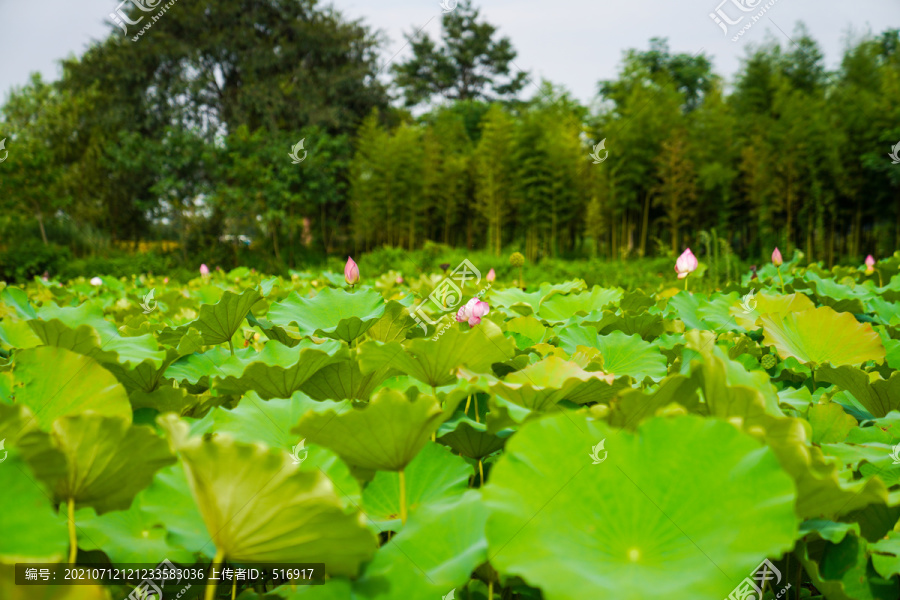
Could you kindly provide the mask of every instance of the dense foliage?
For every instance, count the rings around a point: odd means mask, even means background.
[[[122,242],[176,241],[182,262],[190,255],[279,270],[330,254],[360,253],[384,245],[416,249],[431,241],[494,252],[521,249],[527,258],[667,256],[688,243],[749,257],[775,244],[829,264],[871,253],[887,257],[900,244],[900,168],[887,156],[900,137],[900,36],[896,30],[853,38],[835,72],[826,71],[817,42],[799,25],[789,46],[772,41],[750,49],[738,73],[729,81],[712,71],[710,56],[670,52],[665,40],[653,39],[646,50],[626,50],[617,79],[598,83],[598,95],[588,108],[551,82],[536,82],[516,67],[514,46],[467,1],[442,17],[442,37],[410,36],[411,58],[379,62],[380,36],[315,1],[227,0],[177,4],[135,43],[114,26],[110,36],[64,64],[61,81],[46,83],[37,78],[13,92],[0,110],[0,135],[10,156],[0,164],[0,231],[5,251],[32,240],[69,250],[73,257],[114,255]],[[302,162],[294,163],[288,152],[302,141]],[[245,236],[256,259],[243,256],[239,236]],[[417,115],[389,103],[402,96]],[[22,278],[19,272],[3,270],[0,278]]]
[[[249,270],[213,271],[180,286],[160,276],[37,282],[0,289],[0,490],[0,598],[123,598],[131,591],[122,586],[30,587],[12,585],[12,562],[39,561],[103,565],[171,561],[182,566],[296,562],[324,562],[327,578],[321,586],[193,586],[182,598],[386,599],[417,598],[569,600],[594,597],[722,600],[767,557],[780,574],[766,583],[765,597],[889,600],[900,596],[900,509],[896,490],[900,480],[900,254],[867,267],[800,267],[800,256],[712,293],[695,292],[709,286],[708,267],[690,260],[684,282],[670,269],[654,292],[588,285],[582,280],[522,284],[515,256],[510,276],[480,274],[453,297],[439,271],[388,271],[375,277],[349,262],[343,274],[294,272],[287,278],[262,276]],[[489,303],[489,312],[456,312],[474,301]],[[427,310],[420,327],[409,314],[420,306]]]

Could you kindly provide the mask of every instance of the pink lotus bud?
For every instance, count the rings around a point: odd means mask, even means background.
[[[495,271],[492,267],[487,274],[485,279],[489,282],[491,282],[495,281],[496,277]]]
[[[168,276],[167,278],[166,276],[163,281],[164,284],[168,284],[169,280]]]
[[[395,283],[398,285],[402,284],[404,280],[403,279],[401,276],[399,276],[395,279]]]
[[[781,266],[783,263],[783,259],[782,255],[777,247],[773,251],[771,258],[773,265],[777,267]]]
[[[348,256],[348,259],[344,269],[345,280],[350,286],[354,285],[358,282],[360,277],[358,265],[354,262],[352,258]]]
[[[675,270],[678,275],[678,279],[683,279],[698,268],[698,261],[689,248],[688,247],[676,261]]]
[[[489,304],[476,297],[469,300],[464,306],[460,308],[455,317],[458,322],[466,322],[473,327],[481,323],[481,318],[489,313]]]
[[[206,264],[201,264],[200,268],[200,272],[201,276],[205,276],[204,277],[209,275],[210,271]]]
[[[866,257],[865,261],[866,269],[866,274],[870,274],[874,272],[875,259],[871,254]]]

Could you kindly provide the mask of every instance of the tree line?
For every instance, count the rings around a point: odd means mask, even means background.
[[[64,60],[61,80],[47,83],[37,76],[12,92],[0,110],[0,137],[7,137],[8,159],[0,164],[0,231],[8,243],[26,239],[90,254],[110,245],[153,239],[178,240],[183,256],[239,252],[221,240],[253,239],[250,249],[291,267],[314,255],[367,251],[385,245],[416,249],[431,241],[502,253],[514,248],[533,260],[541,257],[677,255],[684,246],[715,238],[744,256],[755,256],[776,245],[827,262],[900,249],[900,167],[888,155],[900,139],[900,37],[897,29],[859,37],[847,45],[837,70],[827,71],[818,44],[800,24],[788,45],[774,39],[749,49],[738,73],[728,80],[713,72],[709,56],[671,52],[664,38],[651,40],[648,48],[625,51],[616,79],[599,82],[596,97],[587,107],[561,87],[514,70],[515,49],[468,1],[443,16],[441,39],[409,33],[411,58],[384,65],[378,32],[314,1],[226,0],[177,5],[136,43],[116,29],[80,57]]]

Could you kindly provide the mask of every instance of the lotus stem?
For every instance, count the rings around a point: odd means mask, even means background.
[[[228,344],[229,342],[229,347],[231,355],[234,356],[235,354],[234,348],[233,341],[232,339],[229,339]]]
[[[784,288],[784,284],[782,276],[780,272],[780,267],[776,267],[778,274],[781,286],[781,291],[784,296],[786,293]]]
[[[880,272],[880,270],[876,269],[875,270],[878,275],[879,279],[879,287],[883,287],[883,281],[882,276]]]
[[[433,397],[440,402],[437,397],[436,389],[434,385],[431,386]],[[436,442],[436,431],[431,433],[432,434],[431,438],[433,442]]]
[[[687,293],[688,290],[688,277],[686,276],[684,280],[684,288]]]
[[[399,473],[400,497],[400,509],[401,523],[405,526],[407,519],[407,515],[406,482],[405,473],[402,469]]]
[[[488,600],[493,600],[493,582],[492,580],[488,582]]]
[[[478,464],[480,476],[481,486],[482,488],[484,485],[484,476],[483,463],[481,458],[478,459]]]
[[[232,591],[232,600],[235,600],[236,596],[236,585],[237,579],[235,578],[233,582]]]
[[[215,581],[212,576],[215,571],[222,563],[224,559],[224,551],[218,548],[216,554],[210,567],[210,571],[204,596],[204,600],[214,600],[215,596],[216,588],[217,587]]]
[[[68,524],[68,528],[70,544],[69,558],[68,563],[74,567],[77,555],[77,535],[75,523],[74,512],[75,502],[73,497],[69,497],[67,502]]]
[[[474,395],[474,399],[475,417],[476,423],[480,423],[480,420],[478,406],[477,394]]]
[[[465,407],[465,411],[464,411],[467,416],[468,412],[468,411],[470,407],[472,399],[472,395],[470,394],[467,399],[467,402]]]
[[[525,291],[525,285],[523,273],[523,268],[521,265],[519,268],[519,281],[521,285],[522,290]]]

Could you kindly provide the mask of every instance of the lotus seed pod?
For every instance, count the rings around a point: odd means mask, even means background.
[[[769,369],[773,368],[776,364],[776,360],[774,356],[770,354],[767,354],[761,357],[761,364],[764,369]]]
[[[525,259],[523,255],[519,252],[515,252],[510,255],[510,262],[511,266],[516,267],[521,267],[524,265]]]

